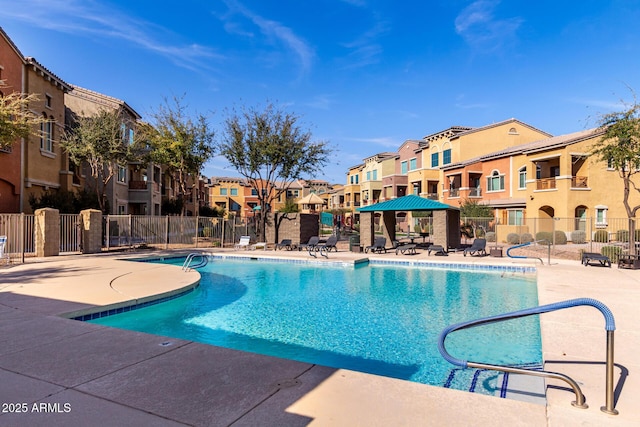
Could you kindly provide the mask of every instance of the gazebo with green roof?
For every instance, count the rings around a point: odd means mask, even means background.
[[[388,242],[392,242],[397,239],[395,233],[396,225],[396,212],[425,211],[433,211],[433,228],[432,232],[433,244],[442,246],[446,249],[452,247],[457,248],[460,244],[460,209],[449,205],[414,195],[408,195],[357,209],[360,214],[360,244],[365,247],[373,244],[374,238],[374,214],[380,211],[382,222],[382,231]]]

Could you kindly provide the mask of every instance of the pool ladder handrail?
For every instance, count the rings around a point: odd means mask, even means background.
[[[544,264],[542,258],[536,257],[517,255],[512,255],[510,254],[511,250],[520,248],[526,246],[533,244],[531,243],[545,242],[547,243],[549,247],[549,252],[550,250],[550,243],[546,240],[540,240],[532,242],[528,242],[509,247],[506,252],[507,257],[513,258],[524,259],[536,259],[540,261],[543,266]],[[549,260],[550,258],[550,253],[549,255]]]
[[[182,266],[182,271],[189,271],[189,270],[206,266],[208,263],[208,258],[207,254],[201,253],[190,253],[186,258]],[[196,265],[192,265],[192,263],[198,256],[202,258]]]
[[[584,409],[588,407],[584,395],[576,382],[565,374],[540,370],[539,371],[509,366],[478,363],[454,358],[447,352],[444,343],[447,335],[452,332],[481,325],[519,318],[584,305],[595,307],[605,316],[605,328],[607,332],[606,365],[606,404],[600,408],[602,412],[616,416],[618,412],[614,407],[613,379],[614,357],[614,341],[615,321],[612,313],[604,304],[597,300],[586,298],[575,299],[531,308],[451,325],[444,329],[438,337],[438,349],[441,354],[449,363],[466,368],[486,369],[519,374],[558,379],[564,381],[570,385],[576,396],[576,400],[572,402],[573,406]]]

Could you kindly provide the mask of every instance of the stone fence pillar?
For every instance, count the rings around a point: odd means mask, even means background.
[[[60,247],[60,217],[58,209],[46,208],[35,210],[35,248],[37,257],[42,257],[55,256],[59,255]]]
[[[102,213],[100,210],[88,209],[80,212],[82,224],[82,235],[81,239],[82,243],[82,253],[100,253],[102,248]]]

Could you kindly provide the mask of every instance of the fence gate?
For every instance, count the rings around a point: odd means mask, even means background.
[[[60,252],[81,252],[81,216],[78,214],[60,214]]]

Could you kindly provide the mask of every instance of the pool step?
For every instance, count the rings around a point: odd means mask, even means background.
[[[461,369],[457,368],[450,371],[447,379],[443,385],[446,388],[450,388],[488,395],[493,395],[498,397],[541,404],[546,404],[544,384],[544,379],[525,375],[503,373],[491,370],[477,369]],[[518,365],[518,367],[529,369],[543,369],[539,363]]]

